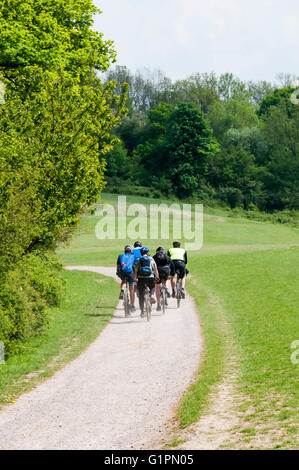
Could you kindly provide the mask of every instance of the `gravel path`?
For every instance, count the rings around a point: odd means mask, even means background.
[[[158,447],[166,432],[168,422],[174,415],[176,407],[198,368],[201,345],[200,325],[192,299],[188,295],[179,310],[175,308],[175,301],[170,298],[170,307],[164,316],[154,312],[150,324],[140,318],[138,310],[130,319],[124,318],[123,307],[119,305],[111,322],[92,345],[76,359],[32,391],[21,396],[15,404],[6,406],[0,414],[0,449],[144,449]],[[115,268],[73,267],[68,269],[88,270],[111,276],[115,275]]]

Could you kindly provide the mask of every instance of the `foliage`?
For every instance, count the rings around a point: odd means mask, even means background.
[[[36,287],[35,268],[49,250],[53,249],[59,241],[67,239],[79,220],[78,215],[85,208],[98,200],[104,185],[105,155],[118,140],[110,134],[126,114],[125,95],[127,84],[122,85],[119,96],[114,93],[116,82],[101,83],[94,70],[105,71],[115,59],[115,52],[110,41],[103,41],[102,34],[92,31],[93,14],[98,11],[91,0],[66,0],[57,2],[50,0],[2,1],[0,7],[0,76],[5,86],[5,102],[0,107],[0,278],[3,296],[0,300],[1,315],[7,350],[13,352],[14,344],[28,339],[47,323],[46,306],[53,303],[46,289],[46,284],[56,294],[52,282],[52,271],[57,274],[56,264],[47,258],[41,285]]]
[[[42,254],[34,254],[27,255],[9,271],[9,275],[2,274],[2,288],[0,294],[0,339],[4,344],[7,357],[19,351],[24,347],[24,343],[41,332],[48,326],[49,318],[48,306],[56,306],[62,297],[63,289],[63,285],[60,279],[60,265],[52,255],[46,253]]]
[[[298,189],[298,106],[292,103],[291,96],[294,91],[291,81],[295,78],[286,73],[278,77],[283,89],[264,81],[254,82],[244,82],[231,74],[201,73],[173,82],[160,73],[154,74],[149,72],[133,74],[125,67],[116,67],[106,76],[121,79],[129,78],[131,103],[130,115],[116,130],[116,134],[123,142],[128,152],[131,174],[125,176],[130,183],[162,191],[163,195],[193,198],[197,195],[200,201],[223,204],[248,210],[253,207],[263,211],[297,210],[299,206]],[[184,115],[178,116],[177,123],[171,122],[176,110],[192,106],[202,112],[206,127],[212,129],[210,154],[204,158],[195,158],[197,145],[203,134],[200,127],[196,130],[196,118],[185,119]],[[148,104],[142,108],[138,105],[135,96],[137,92],[136,80],[143,83],[142,100]],[[145,85],[151,83],[150,92]]]
[[[14,90],[8,94],[5,105],[0,111],[0,157],[2,162],[1,181],[1,197],[2,197],[0,226],[5,223],[10,202],[9,194],[13,196],[17,187],[16,180],[21,179],[19,186],[26,192],[25,186],[30,188],[30,207],[36,203],[36,221],[34,233],[29,219],[27,233],[31,232],[31,238],[23,248],[26,253],[40,246],[49,246],[64,236],[67,229],[78,222],[77,214],[83,207],[96,201],[104,185],[103,180],[105,162],[98,158],[99,153],[103,156],[111,147],[109,131],[120,119],[119,114],[113,113],[107,102],[110,90],[107,86],[103,87],[99,80],[94,80],[90,86],[74,86],[73,79],[45,73],[43,91],[31,94],[30,98],[23,103]]]
[[[202,112],[192,104],[181,104],[171,113],[165,140],[167,149],[169,153],[168,166],[169,164],[169,174],[173,184],[175,194],[179,195],[183,197],[192,195],[201,185],[204,178],[208,172],[208,160],[214,157],[219,150],[217,142],[212,136],[212,132]]]
[[[103,71],[107,70],[110,63],[115,60],[115,52],[111,41],[104,41],[101,33],[96,32],[91,29],[94,14],[99,11],[93,4],[92,0],[65,0],[61,1],[45,0],[2,0],[0,7],[0,69],[6,78],[12,81],[21,75],[27,78],[33,76],[36,66],[43,70],[54,70],[62,67],[74,76],[83,77],[90,74],[93,68]]]
[[[263,116],[268,114],[272,107],[275,107],[283,103],[289,113],[292,113],[294,106],[291,101],[291,96],[295,89],[294,87],[288,86],[289,87],[275,89],[272,93],[270,93],[264,98],[258,111],[259,116]]]
[[[299,107],[291,104],[292,108],[292,114],[287,110],[283,102],[277,106],[271,108],[264,122],[263,130],[266,137],[269,148],[267,165],[268,173],[265,175],[264,182],[268,195],[268,208],[283,209],[285,208],[294,209],[299,209],[299,190],[298,186],[299,176]]]

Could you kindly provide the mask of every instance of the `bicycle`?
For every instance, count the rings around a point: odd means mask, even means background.
[[[168,306],[167,297],[166,286],[164,281],[162,279],[160,287],[160,301],[162,309],[163,314],[165,314],[166,308]]]
[[[148,323],[151,319],[152,313],[152,305],[151,301],[150,290],[148,286],[146,286],[144,297],[144,306],[146,314],[147,319]]]
[[[179,276],[179,272],[177,270],[175,274],[176,276],[176,291],[177,307],[178,308],[180,307],[180,303],[182,298],[183,298],[182,291],[182,280]]]

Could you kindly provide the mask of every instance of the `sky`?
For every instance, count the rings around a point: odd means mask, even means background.
[[[95,5],[102,10],[102,14],[95,17],[95,29],[105,34],[103,38],[113,40],[118,54],[118,65],[125,65],[133,71],[146,67],[154,70],[159,69],[174,80],[185,78],[193,73],[202,72],[233,73],[243,80],[263,80],[274,81],[276,74],[283,72],[299,75],[298,59],[299,35],[299,0],[294,0],[94,0]]]

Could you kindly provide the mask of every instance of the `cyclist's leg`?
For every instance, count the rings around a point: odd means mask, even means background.
[[[121,287],[119,299],[122,300],[123,300],[124,296],[124,292],[126,285],[126,280],[124,279],[124,275],[119,274],[118,276],[120,277],[121,281]]]
[[[160,283],[158,283],[155,285],[155,289],[158,306],[160,303]]]
[[[143,278],[139,278],[141,279],[138,279],[137,287],[139,298],[139,304],[141,312],[141,314],[144,314],[144,299],[145,283]]]
[[[157,301],[157,310],[161,310],[161,282],[162,282],[161,280],[155,284],[155,288]]]
[[[155,284],[156,295],[158,306],[159,306],[161,301],[160,297],[161,286],[161,282],[163,282],[163,272],[162,270],[158,268],[159,276],[160,281]]]
[[[185,263],[181,262],[179,263],[180,265],[179,276],[181,280],[182,297],[185,298],[185,290],[186,274]]]
[[[156,286],[154,278],[148,278],[147,280],[147,284],[149,288],[150,291],[151,303],[155,303],[155,299],[154,299],[156,288]],[[160,294],[159,297],[160,299]]]
[[[169,288],[168,285],[169,285],[168,281],[169,279],[165,281],[165,285],[167,297],[169,298],[171,297],[171,293]]]
[[[172,260],[170,267],[170,281],[172,289],[172,297],[175,297],[175,265],[173,261]]]
[[[129,289],[130,293],[130,297],[132,310],[135,310],[135,291],[134,274],[132,273],[131,272],[128,276]]]
[[[170,290],[168,288],[168,282],[170,274],[170,268],[169,265],[165,271],[165,275],[163,281],[164,287],[165,285],[166,293],[167,297],[169,298],[171,297]]]

